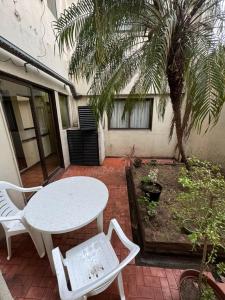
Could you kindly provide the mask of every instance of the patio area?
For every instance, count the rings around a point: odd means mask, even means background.
[[[58,288],[56,278],[52,274],[47,257],[40,259],[29,236],[27,235],[21,235],[12,238],[12,249],[13,251],[11,260],[7,261],[6,247],[4,240],[0,245],[0,268],[11,292],[14,298],[18,300],[27,299],[43,299],[50,300],[59,299]],[[104,212],[104,231],[108,230],[109,219],[116,218],[127,236],[132,239],[131,226],[125,172],[125,160],[118,158],[107,158],[102,167],[86,167],[70,166],[61,177],[62,178],[81,175],[94,177],[104,182],[109,190],[110,197],[106,208]],[[179,300],[178,285],[178,280],[182,270],[172,269],[164,269],[152,267],[142,267],[131,264],[123,270],[125,294],[128,300],[145,300],[149,299],[160,300]],[[59,246],[63,252],[84,241],[97,233],[96,221],[79,230],[66,234],[54,235],[54,246]],[[119,300],[118,289],[114,282],[105,292],[91,299],[98,299]],[[126,249],[114,238],[113,242],[117,253],[120,258],[126,257]]]

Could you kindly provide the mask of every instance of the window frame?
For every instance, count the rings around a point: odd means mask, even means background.
[[[128,127],[126,128],[117,128],[111,127],[111,117],[112,116],[108,115],[108,130],[142,130],[148,130],[152,131],[152,124],[153,116],[154,98],[152,97],[148,97],[144,99],[144,101],[148,101],[150,102],[149,111],[149,123],[148,128],[144,127],[145,128],[138,128],[130,127],[130,123],[131,113],[129,113],[128,120]],[[115,101],[126,101],[126,98],[116,98]]]
[[[70,112],[69,99],[68,95],[64,94],[59,92],[58,94],[59,102],[60,113],[61,121],[62,128],[63,130],[67,130],[67,129],[71,128],[71,123]],[[68,118],[69,122],[68,127],[63,128],[65,127],[63,127],[62,116],[60,102],[60,96],[66,97],[67,108]]]
[[[40,158],[42,168],[43,176],[43,186],[50,182],[52,177],[61,169],[59,168],[65,168],[63,153],[62,148],[62,142],[60,136],[60,130],[59,126],[58,113],[57,109],[56,104],[55,90],[37,83],[6,72],[0,70],[0,79],[8,81],[16,84],[25,86],[30,89],[31,93],[30,100],[31,108],[34,124],[34,128],[29,129],[35,129]],[[34,97],[33,89],[39,89],[45,92],[49,95],[50,105],[51,105],[53,121],[55,126],[54,126],[57,139],[57,147],[59,158],[59,167],[50,174],[47,173],[46,165],[44,161],[44,151],[42,142],[42,137],[38,123],[34,103],[35,100]],[[3,116],[7,124],[7,130],[10,137],[11,135],[5,113]],[[13,149],[13,143],[11,137],[10,142]],[[19,96],[23,96],[25,95],[17,94]],[[1,102],[0,105],[3,109]],[[15,154],[15,149],[14,152]]]

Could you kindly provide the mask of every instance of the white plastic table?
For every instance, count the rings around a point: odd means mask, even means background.
[[[98,231],[103,231],[103,210],[105,209],[108,199],[108,190],[104,183],[92,177],[77,176],[75,177],[70,177],[56,181],[46,186],[40,190],[33,196],[24,209],[24,216],[29,225],[30,225],[37,230],[42,232],[43,239],[52,270],[55,273],[52,256],[53,244],[51,234],[56,234],[69,232],[83,227],[97,218]]]

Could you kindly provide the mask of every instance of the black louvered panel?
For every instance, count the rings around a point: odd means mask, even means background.
[[[93,112],[91,108],[92,107],[86,106],[79,106],[78,109],[79,117],[80,129],[83,130],[95,130],[97,129],[95,117]]]
[[[98,139],[98,135],[97,131],[91,131],[71,130],[67,130],[68,144],[69,148],[70,160],[71,164],[78,165],[99,165],[99,154]]]
[[[89,131],[87,132],[83,132],[83,149],[84,153],[83,153],[85,165],[99,165],[99,154],[98,139],[98,135],[97,131]]]
[[[70,160],[71,164],[79,165],[83,165],[83,143],[82,132],[79,130],[67,130],[68,145],[69,149]]]

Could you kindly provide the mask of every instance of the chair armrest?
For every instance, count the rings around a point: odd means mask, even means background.
[[[109,229],[107,234],[107,238],[111,241],[112,231],[114,230],[125,247],[127,247],[130,251],[129,255],[116,267],[109,273],[102,277],[98,279],[93,283],[90,283],[79,289],[75,291],[68,291],[63,268],[63,260],[60,256],[59,249],[53,249],[52,253],[58,280],[58,283],[61,288],[61,292],[60,295],[64,295],[64,299],[82,299],[82,296],[86,295],[90,292],[104,285],[111,280],[116,277],[129,262],[136,256],[140,249],[138,246],[128,239],[121,228],[115,218],[110,221]]]
[[[116,233],[119,238],[124,246],[128,248],[130,250],[137,247],[139,250],[139,248],[136,244],[129,240],[125,234],[124,233],[122,229],[116,219],[112,219],[110,222],[110,223],[107,235],[108,239],[111,240],[111,238],[113,230],[115,230]]]
[[[36,186],[38,187],[33,187],[29,188],[17,187],[19,188],[18,191],[25,192],[34,192],[38,191],[44,187],[40,186]]]
[[[0,217],[0,224],[2,222],[13,221],[17,220],[22,221],[22,217],[17,215],[17,216],[2,217]]]
[[[64,263],[64,259],[58,247],[52,250],[52,255],[57,278],[58,284],[59,289],[60,299],[71,300],[69,299],[74,299],[77,297],[73,297],[71,296],[75,293],[68,290],[65,272],[64,268],[65,264]]]
[[[34,192],[39,190],[43,187],[41,186],[34,187],[28,188],[20,187],[11,183],[3,181],[1,181],[0,184],[0,188],[5,189],[9,189],[18,191],[23,192]]]

